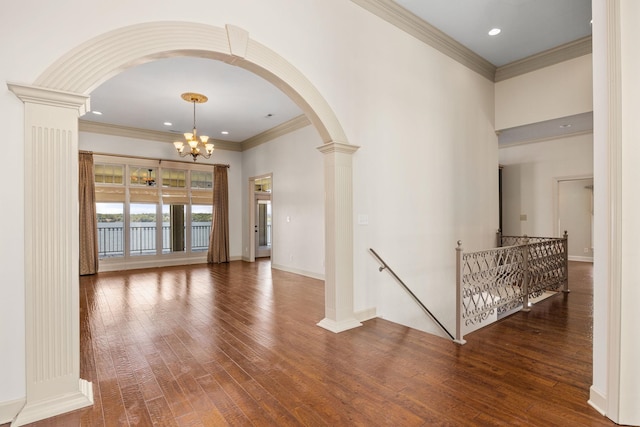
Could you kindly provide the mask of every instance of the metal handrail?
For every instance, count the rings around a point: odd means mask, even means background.
[[[414,300],[432,320],[434,320],[447,335],[453,340],[455,340],[454,336],[448,331],[445,327],[421,301],[407,286],[395,273],[386,263],[374,250],[370,248],[370,251],[377,259],[382,265],[379,269],[380,273],[381,272],[386,269],[396,280],[410,295]]]

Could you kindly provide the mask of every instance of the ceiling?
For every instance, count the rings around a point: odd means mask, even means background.
[[[91,113],[84,116],[83,120],[128,127],[176,133],[176,140],[182,140],[182,132],[189,132],[193,126],[193,105],[183,100],[180,95],[185,92],[197,92],[208,96],[208,102],[196,105],[196,121],[199,134],[209,135],[213,139],[239,143],[301,115],[301,109],[277,88],[257,75],[238,67],[218,61],[192,57],[164,58],[125,70],[95,89],[91,95]],[[590,35],[591,0],[394,0],[398,4],[445,33],[497,67]],[[586,124],[583,116],[575,125],[568,118],[560,124],[573,126],[560,128],[557,123],[545,123],[525,129],[525,134],[509,133],[508,143],[518,142],[519,137],[534,139],[537,131],[547,138],[559,129],[565,132]],[[502,29],[501,34],[492,37],[486,33],[495,26]],[[505,131],[500,136],[501,144],[506,142]]]
[[[591,0],[393,0],[398,4],[445,33],[497,67],[567,43],[591,35]],[[501,28],[501,34],[494,36],[487,35],[492,28]]]

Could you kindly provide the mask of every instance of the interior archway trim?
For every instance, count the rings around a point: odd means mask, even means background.
[[[147,62],[163,58],[182,56],[193,56],[219,60],[242,67],[266,79],[280,89],[299,105],[319,133],[324,142],[348,143],[343,130],[329,105],[307,78],[289,62],[267,47],[251,39],[245,30],[228,24],[225,28],[190,22],[163,21],[159,22],[137,24],[117,29],[94,38],[76,47],[46,69],[34,82],[34,86],[87,95],[102,83],[125,69]]]

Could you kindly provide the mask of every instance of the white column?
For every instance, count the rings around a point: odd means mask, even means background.
[[[78,119],[88,105],[88,96],[27,86],[9,84],[9,89],[24,102],[25,142],[25,270],[26,308],[26,404],[11,426],[19,426],[93,404],[92,384],[79,378],[79,298],[78,181]]]
[[[640,196],[637,190],[640,179],[640,147],[638,143],[640,132],[640,122],[636,119],[640,114],[640,58],[637,54],[637,46],[640,35],[637,21],[640,16],[640,3],[635,0],[598,0],[593,2],[594,24],[594,161],[595,188],[594,194],[601,202],[595,212],[598,239],[594,260],[594,383],[591,389],[590,403],[616,423],[624,425],[640,425],[640,367],[637,362],[640,358],[640,347],[637,330],[640,318],[636,303],[640,298],[640,269],[637,262],[640,252],[637,242],[640,238]]]
[[[324,154],[325,198],[325,317],[318,325],[333,332],[340,332],[362,325],[354,316],[353,301],[353,211],[352,171],[352,154],[360,147],[352,145],[332,142],[317,148]]]

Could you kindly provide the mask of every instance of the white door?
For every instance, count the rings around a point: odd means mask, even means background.
[[[255,223],[254,227],[255,239],[255,257],[271,257],[272,222],[271,201],[271,195],[260,194],[262,195],[256,195],[255,202]]]

